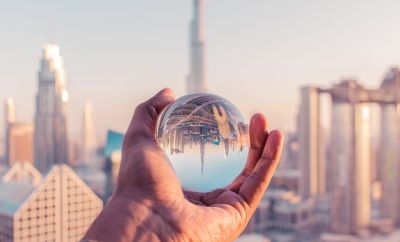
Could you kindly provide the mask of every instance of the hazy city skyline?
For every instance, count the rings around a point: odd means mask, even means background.
[[[42,47],[47,42],[53,42],[59,45],[63,54],[70,97],[69,112],[71,133],[75,136],[79,134],[80,121],[84,100],[93,101],[97,132],[104,133],[107,127],[125,131],[135,105],[166,85],[172,87],[178,96],[183,95],[188,67],[189,42],[188,27],[192,14],[191,1],[150,2],[146,1],[108,3],[104,1],[70,2],[56,2],[46,1],[39,5],[26,1],[13,1],[1,4],[0,13],[0,34],[7,37],[0,40],[0,79],[3,84],[0,94],[1,101],[12,95],[15,100],[18,119],[22,121],[32,121],[34,112],[34,95],[37,89],[37,73]],[[355,77],[367,86],[377,86],[389,67],[400,63],[400,46],[396,43],[400,34],[394,31],[400,22],[400,17],[397,13],[400,3],[396,1],[375,2],[371,1],[337,1],[328,3],[313,1],[308,4],[283,2],[256,2],[248,4],[224,0],[216,2],[207,1],[205,15],[209,88],[211,92],[221,95],[236,104],[247,118],[254,111],[264,112],[270,119],[271,126],[286,129],[294,129],[299,96],[298,87],[307,83],[326,85],[347,76]],[[5,128],[2,122],[0,128]]]
[[[127,160],[122,161],[124,133],[136,106],[166,86],[173,88],[177,98],[187,93],[208,91],[215,94],[192,94],[180,99],[163,112],[157,123],[155,137],[163,148],[184,190],[208,191],[225,186],[243,169],[249,140],[247,123],[252,112],[266,113],[271,128],[286,131],[281,163],[244,233],[261,233],[275,241],[318,242],[348,241],[400,241],[399,143],[400,139],[400,46],[397,42],[400,36],[396,30],[400,23],[400,2],[391,0],[382,2],[364,0],[324,2],[254,1],[250,3],[206,0],[174,1],[83,1],[57,2],[46,0],[39,4],[17,0],[0,5],[0,47],[1,112],[4,116],[0,125],[0,155],[0,177],[3,181],[0,202],[0,240],[45,238],[80,237],[101,207],[99,203],[108,201],[116,186],[117,176]],[[276,139],[269,137],[262,155],[249,179],[258,174],[266,159],[279,157],[271,156]],[[260,132],[259,119],[252,128],[251,133]],[[247,183],[237,190],[240,196]],[[43,230],[42,218],[48,222]]]

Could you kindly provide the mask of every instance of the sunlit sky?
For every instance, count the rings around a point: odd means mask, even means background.
[[[18,119],[22,121],[33,121],[34,98],[37,88],[37,74],[43,43],[54,42],[60,46],[67,74],[67,88],[70,94],[69,111],[70,129],[73,136],[79,133],[83,104],[86,99],[92,101],[95,113],[95,125],[99,135],[109,128],[124,131],[137,104],[162,88],[168,86],[174,89],[178,97],[184,93],[185,77],[188,71],[188,26],[191,15],[191,1],[169,0],[103,1],[99,0],[39,1],[28,1],[11,0],[0,2],[0,101],[12,95],[16,102]],[[377,86],[388,68],[400,63],[400,1],[352,0],[319,1],[257,0],[247,1],[215,0],[206,2],[207,73],[211,92],[224,96],[237,105],[248,118],[252,112],[263,112],[268,116],[272,127],[293,131],[298,105],[298,87],[307,84],[329,85],[345,77],[355,77],[368,86]],[[5,126],[1,120],[0,129]],[[3,114],[3,104],[0,109]]]

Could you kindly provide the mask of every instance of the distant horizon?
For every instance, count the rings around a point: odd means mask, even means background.
[[[147,1],[128,2],[120,1],[113,2],[99,1],[72,2],[58,3],[47,0],[40,4],[18,0],[4,3],[0,11],[0,34],[7,37],[0,40],[0,79],[3,84],[0,93],[0,113],[4,114],[4,101],[9,95],[15,99],[18,121],[33,122],[34,100],[37,89],[37,74],[43,45],[48,42],[57,44],[60,48],[66,71],[66,87],[69,93],[69,132],[74,140],[79,136],[84,101],[92,101],[94,110],[96,133],[104,137],[107,129],[125,131],[136,105],[149,98],[160,89],[167,86],[173,88],[178,98],[184,94],[185,79],[189,69],[189,23],[192,17],[191,7],[192,1],[181,2],[176,0],[151,2]],[[281,2],[277,3],[263,2],[247,4],[223,0],[218,2],[206,1],[205,22],[205,36],[207,48],[207,76],[210,92],[223,96],[235,104],[248,120],[253,112],[263,112],[269,119],[271,128],[294,131],[298,106],[298,87],[312,83],[321,86],[329,86],[345,77],[355,78],[368,87],[378,86],[386,72],[393,66],[400,64],[400,33],[393,31],[400,23],[400,17],[395,10],[400,8],[400,2],[388,1],[384,3],[357,0],[352,2],[340,1],[325,3],[314,1],[308,4]],[[3,117],[0,123],[0,132],[4,130]]]

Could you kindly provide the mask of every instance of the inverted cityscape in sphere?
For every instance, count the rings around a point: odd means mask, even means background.
[[[248,126],[239,110],[231,103],[225,99],[216,95],[210,94],[201,93],[197,94],[189,94],[178,99],[164,110],[158,119],[156,131],[156,138],[158,142],[164,149],[184,189],[203,192],[225,187],[240,173],[244,166],[248,151],[249,143]]]

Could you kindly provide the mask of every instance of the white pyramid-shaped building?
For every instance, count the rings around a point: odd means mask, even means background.
[[[79,241],[102,208],[102,202],[92,190],[66,165],[55,165],[43,179],[35,168],[27,163],[22,166],[17,163],[3,177],[0,187],[0,241],[53,241],[57,242],[72,241]]]

